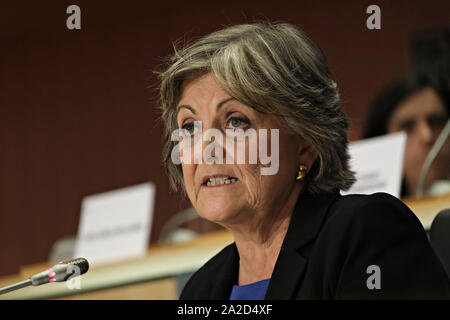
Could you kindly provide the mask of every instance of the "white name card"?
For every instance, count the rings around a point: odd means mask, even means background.
[[[378,192],[383,192],[388,193],[396,197],[400,197],[401,189],[404,152],[407,135],[403,132],[391,134],[382,136],[353,142],[349,144],[349,152],[351,156],[351,169],[356,172],[356,182],[350,189],[340,194],[370,194]]]
[[[151,229],[154,205],[155,187],[151,182],[84,197],[82,203],[81,214],[75,249],[75,257],[85,257],[91,264],[97,264],[141,256],[147,252]]]

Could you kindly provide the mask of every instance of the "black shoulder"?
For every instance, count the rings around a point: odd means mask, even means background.
[[[180,300],[196,300],[201,299],[203,300],[215,298],[214,293],[220,291],[226,291],[227,287],[218,288],[218,286],[227,286],[228,282],[235,279],[228,279],[234,277],[234,273],[237,266],[238,257],[236,245],[233,243],[223,249],[208,261],[199,269],[193,274],[184,287],[180,296]]]
[[[406,228],[410,230],[414,230],[424,236],[426,240],[426,234],[420,221],[414,213],[399,199],[389,194],[380,192],[369,195],[364,195],[358,194],[342,196],[335,202],[332,209],[328,220],[341,226],[355,228],[361,227],[367,231],[369,231],[375,228],[378,232],[381,229],[390,229],[395,228],[396,230]]]
[[[414,213],[400,200],[386,193],[377,193],[370,195],[353,195],[343,196],[335,201],[321,230],[321,236],[318,240],[320,251],[326,256],[325,261],[333,275],[333,297],[344,299],[410,299],[449,298],[449,291],[448,280],[442,267],[432,249],[422,225]],[[366,282],[369,276],[368,272],[373,265],[381,271],[381,290],[369,290]]]

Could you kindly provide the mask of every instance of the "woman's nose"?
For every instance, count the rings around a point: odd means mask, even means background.
[[[201,143],[202,157],[204,163],[211,164],[216,163],[220,164],[224,163],[224,158],[225,152],[224,136],[221,130],[213,127],[204,128],[201,139],[203,141],[198,142]]]

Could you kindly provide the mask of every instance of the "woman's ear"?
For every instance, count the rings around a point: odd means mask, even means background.
[[[316,148],[311,144],[304,141],[300,143],[298,155],[299,159],[299,165],[303,165],[307,166],[308,170],[312,167],[314,163],[318,156],[318,152]]]

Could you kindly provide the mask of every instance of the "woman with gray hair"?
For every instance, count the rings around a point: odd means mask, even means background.
[[[193,275],[183,290],[180,299],[370,299],[403,298],[450,298],[450,291],[444,271],[430,247],[425,233],[418,219],[401,201],[387,194],[341,196],[339,190],[347,190],[355,180],[353,172],[349,169],[347,147],[348,119],[340,107],[338,91],[320,48],[301,31],[289,24],[248,24],[228,27],[204,37],[175,52],[160,75],[161,80],[160,93],[162,113],[165,129],[163,160],[172,186],[185,192],[201,217],[224,226],[232,232],[235,242],[222,250]]]

